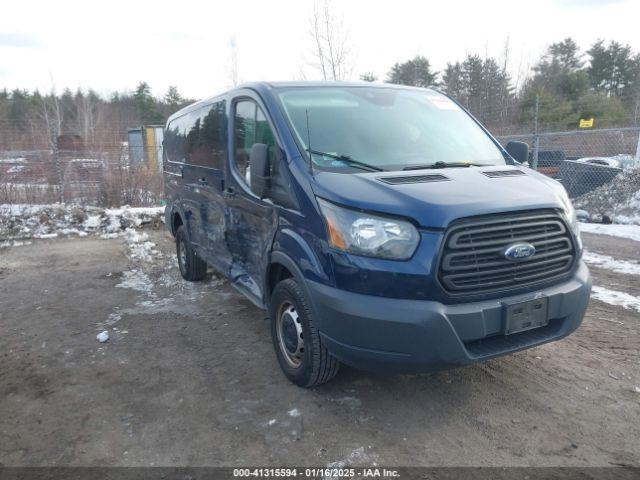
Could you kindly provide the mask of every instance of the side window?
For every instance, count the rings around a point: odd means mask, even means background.
[[[170,122],[165,130],[164,135],[163,149],[165,158],[170,161],[175,162],[185,162],[185,146],[184,123],[181,117]]]
[[[190,114],[190,127],[186,137],[187,160],[189,164],[212,168],[221,169],[223,164],[224,144],[224,102],[220,102],[207,106]]]
[[[252,147],[257,143],[263,143],[267,145],[271,164],[273,166],[275,162],[275,150],[276,146],[275,137],[263,112],[257,104],[250,100],[243,100],[235,104],[234,115],[234,159],[235,167],[247,184],[250,184],[250,176],[249,159]]]

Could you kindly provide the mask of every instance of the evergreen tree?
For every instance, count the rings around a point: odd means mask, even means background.
[[[367,72],[365,73],[360,75],[360,80],[363,81],[370,82],[374,82],[378,80],[378,77],[372,72]]]
[[[477,55],[468,55],[462,63],[448,64],[443,75],[443,85],[445,92],[467,107],[470,111],[484,122],[493,123],[499,120],[505,120],[514,99],[513,89],[509,75],[500,67],[495,59],[491,58],[483,59]]]
[[[533,68],[534,72],[533,82],[529,86],[541,87],[561,100],[567,99],[576,100],[587,92],[589,85],[587,73],[582,67],[583,63],[577,44],[569,37],[564,40],[550,45],[541,59]]]
[[[386,81],[390,83],[421,87],[433,86],[437,84],[437,72],[432,72],[430,64],[426,57],[419,55],[403,63],[396,63],[389,73]]]
[[[596,92],[601,92],[611,96],[619,97],[626,96],[633,92],[638,82],[640,59],[639,55],[634,56],[630,45],[624,46],[612,40],[606,47],[603,40],[598,40],[587,52],[590,58],[590,64],[588,72],[591,85]]]
[[[140,118],[143,123],[158,123],[162,121],[162,118],[157,109],[156,102],[151,94],[149,85],[145,82],[140,82],[137,87],[133,97],[134,102],[137,108]]]
[[[442,85],[443,89],[447,94],[466,105],[467,101],[465,95],[466,92],[461,63],[456,62],[454,63],[448,63],[443,73],[442,80]]]
[[[171,107],[178,107],[182,106],[185,102],[185,100],[179,92],[176,86],[169,86],[166,94],[165,95],[164,100],[167,105]]]

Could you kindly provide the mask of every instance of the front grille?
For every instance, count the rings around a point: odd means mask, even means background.
[[[440,283],[450,295],[481,294],[521,287],[548,281],[565,276],[571,269],[574,258],[574,249],[571,237],[564,222],[558,213],[552,210],[539,210],[517,213],[499,214],[470,218],[454,222],[446,232],[438,273]],[[515,261],[507,259],[503,253],[508,246],[520,242],[532,243],[536,250],[534,255],[526,259]]]

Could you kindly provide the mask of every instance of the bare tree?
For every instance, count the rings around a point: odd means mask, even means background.
[[[317,66],[325,80],[343,80],[351,74],[350,55],[346,32],[344,28],[342,18],[335,15],[332,9],[330,0],[317,0],[314,6],[314,10],[311,19],[311,34],[314,43],[313,52],[317,62]]]
[[[229,77],[233,87],[237,86],[239,82],[238,77],[238,50],[237,41],[235,35],[229,38],[230,57],[229,58]]]
[[[39,108],[36,112],[36,123],[40,124],[44,124],[45,130],[50,148],[53,148],[57,138],[61,134],[62,130],[63,116],[58,97],[53,89],[50,94],[36,97],[39,101]],[[34,122],[32,121],[32,127]]]

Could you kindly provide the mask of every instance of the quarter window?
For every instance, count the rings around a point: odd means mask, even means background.
[[[224,135],[224,102],[218,102],[206,106],[176,119],[170,123],[165,134],[165,151],[169,160],[188,163],[192,165],[204,166],[211,168],[221,169],[223,165],[225,140]]]
[[[196,117],[186,139],[188,156],[188,163],[195,165],[213,168],[220,169],[223,161],[224,147],[223,129],[224,115],[224,102],[219,102],[208,106],[194,113]]]

